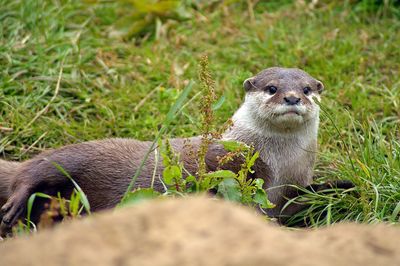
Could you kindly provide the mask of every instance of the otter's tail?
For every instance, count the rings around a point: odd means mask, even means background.
[[[4,204],[7,199],[8,199],[10,191],[9,191],[12,178],[17,170],[19,166],[20,162],[11,162],[3,160],[0,159],[0,207]]]

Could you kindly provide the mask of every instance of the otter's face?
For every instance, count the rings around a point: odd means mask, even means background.
[[[319,112],[319,107],[316,103],[313,98],[320,99],[320,95],[324,87],[322,83],[315,79],[305,72],[299,69],[272,67],[264,70],[255,76],[244,81],[244,87],[246,91],[246,99],[245,104],[249,104],[250,109],[256,119],[282,130],[288,130],[298,128],[306,122],[314,118],[318,118]]]

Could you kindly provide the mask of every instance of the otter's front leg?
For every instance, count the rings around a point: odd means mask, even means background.
[[[71,186],[68,181],[51,162],[41,157],[38,157],[26,162],[23,165],[15,174],[10,189],[11,191],[10,196],[6,203],[0,208],[0,235],[5,236],[17,222],[19,220],[24,218],[27,213],[27,202],[32,193],[39,192],[54,195],[56,191],[67,191]],[[39,199],[35,202],[35,206],[30,217],[33,222],[37,222],[41,213],[44,209],[45,200]]]
[[[2,207],[0,211],[0,218],[1,222],[0,227],[0,232],[1,236],[5,236],[11,229],[13,225],[15,225],[18,220],[25,215],[26,209],[27,201],[30,195],[31,187],[28,185],[22,185],[18,186],[7,201]]]

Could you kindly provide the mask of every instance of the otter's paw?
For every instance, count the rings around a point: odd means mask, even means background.
[[[305,188],[307,189],[307,190],[315,192],[320,192],[324,193],[326,191],[324,190],[339,189],[346,189],[344,190],[350,189],[355,187],[355,184],[352,182],[348,180],[336,180],[332,181],[328,181],[322,184],[313,184]],[[305,193],[301,191],[299,194],[300,195],[304,194]],[[328,193],[332,192],[330,191],[326,192]]]
[[[348,180],[335,180],[337,181],[333,181],[329,182],[332,187],[334,188],[345,189],[349,189],[355,187],[355,184],[352,182]]]
[[[12,195],[6,203],[0,210],[0,218],[1,222],[0,227],[0,236],[6,236],[10,232],[12,228],[17,222],[20,219],[24,216],[26,211],[27,199],[29,195],[28,193],[24,193],[20,192],[20,193]]]

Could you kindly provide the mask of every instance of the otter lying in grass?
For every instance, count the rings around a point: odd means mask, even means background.
[[[254,167],[255,172],[252,177],[262,178],[270,200],[277,206],[267,212],[272,217],[288,217],[299,209],[293,204],[282,210],[287,200],[297,193],[287,185],[310,186],[313,180],[313,169],[317,148],[317,141],[319,118],[319,107],[313,97],[320,99],[320,95],[324,88],[323,84],[300,69],[274,67],[266,69],[245,81],[244,86],[246,93],[245,101],[233,116],[233,126],[223,134],[223,139],[240,141],[253,146],[261,154]],[[27,200],[32,193],[41,192],[53,195],[59,191],[64,198],[70,195],[74,187],[72,183],[53,163],[60,165],[79,185],[87,196],[92,210],[96,211],[113,207],[120,201],[145,154],[151,146],[151,142],[141,141],[133,139],[105,139],[70,145],[58,149],[46,151],[29,160],[22,162],[11,162],[0,160],[0,202],[6,202],[1,209],[1,233],[5,234],[20,219],[26,216]],[[170,143],[175,152],[179,154],[185,169],[195,176],[199,164],[191,154],[196,154],[201,142],[200,137],[185,139],[171,139]],[[149,187],[156,166],[156,175],[161,175],[163,169],[162,162],[156,165],[153,153],[145,163],[134,187]],[[207,170],[215,170],[218,166],[217,157],[227,153],[220,144],[211,144],[206,155]],[[232,162],[222,167],[237,172],[240,168],[240,163]],[[38,217],[43,209],[43,204],[35,204],[35,216]],[[162,181],[156,179],[154,185],[155,190],[163,191]]]

